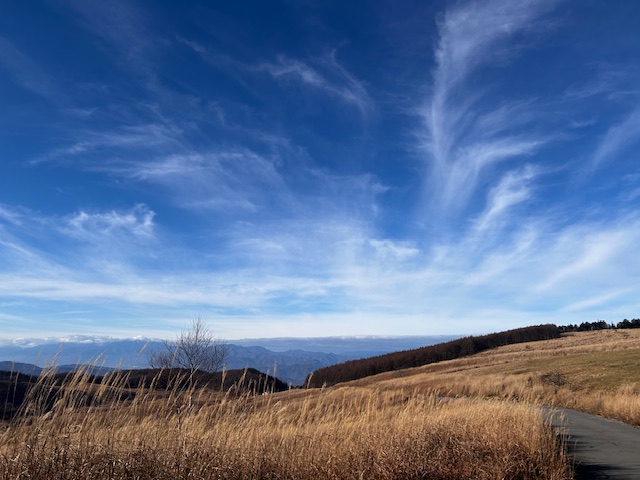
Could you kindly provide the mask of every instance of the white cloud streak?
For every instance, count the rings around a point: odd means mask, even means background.
[[[14,82],[18,85],[54,103],[62,103],[64,100],[64,96],[58,87],[52,80],[52,75],[46,71],[32,58],[20,50],[12,43],[4,37],[0,36],[0,65],[4,65]]]
[[[222,54],[216,54],[205,46],[188,39],[177,37],[178,41],[198,54],[203,60],[217,68],[231,72],[235,77],[238,73],[252,75],[266,73],[281,83],[292,81],[314,91],[318,91],[339,100],[343,103],[357,108],[364,117],[374,110],[375,104],[364,83],[337,61],[335,50],[322,56],[310,58],[307,62],[284,55],[278,55],[275,62],[263,61],[249,64]],[[240,83],[250,90],[248,83],[250,79],[236,78]]]
[[[448,11],[439,26],[440,38],[435,54],[436,66],[433,76],[433,91],[429,104],[423,112],[429,136],[425,142],[431,160],[430,180],[427,187],[431,201],[437,210],[445,211],[449,215],[457,213],[464,207],[475,192],[481,179],[489,168],[505,161],[535,153],[548,139],[513,133],[514,127],[536,118],[528,109],[529,102],[519,101],[492,109],[480,110],[479,103],[484,93],[474,88],[470,79],[474,71],[493,62],[495,58],[506,55],[506,48],[501,44],[513,35],[533,28],[536,22],[549,8],[551,2],[526,0],[510,1],[487,0],[479,2],[467,2]]]
[[[307,63],[284,56],[279,56],[276,63],[263,63],[257,70],[263,70],[276,79],[283,79],[292,78],[307,86],[324,92],[358,108],[364,114],[368,113],[373,107],[373,102],[364,85],[336,61],[334,52],[317,60],[318,65],[323,67],[324,72],[320,72]]]
[[[153,161],[132,164],[121,167],[112,167],[113,173],[130,177],[133,180],[160,185],[172,192],[181,206],[189,208],[200,209],[223,210],[227,209],[253,211],[262,209],[269,203],[268,198],[275,198],[281,202],[289,202],[287,188],[274,161],[246,149],[214,151],[202,154],[193,153],[188,155],[173,155]]]
[[[553,203],[538,197],[549,168],[544,168],[539,154],[553,139],[536,98],[491,97],[496,85],[476,82],[480,75],[509,62],[526,40],[525,35],[545,28],[542,19],[556,2],[543,0],[483,0],[454,3],[440,21],[430,97],[420,113],[424,124],[421,147],[428,158],[425,209],[432,208],[435,228],[420,236],[384,231],[381,195],[390,190],[364,165],[353,175],[338,174],[314,164],[312,145],[307,153],[295,145],[295,125],[288,133],[249,119],[256,111],[249,99],[242,114],[230,115],[216,104],[215,121],[183,120],[185,111],[202,114],[201,106],[176,108],[185,96],[155,78],[152,69],[154,44],[141,12],[123,2],[97,6],[76,1],[70,3],[87,29],[109,44],[107,55],[126,60],[123,72],[143,73],[142,81],[133,79],[133,90],[145,92],[151,104],[133,104],[107,129],[101,131],[93,109],[86,110],[88,128],[64,135],[70,142],[33,162],[67,160],[85,172],[109,174],[130,193],[157,200],[123,209],[75,207],[71,213],[48,216],[18,207],[0,204],[0,297],[8,310],[17,302],[64,305],[63,311],[141,309],[177,318],[193,311],[228,323],[226,332],[250,331],[249,337],[329,332],[333,334],[465,333],[547,321],[567,323],[599,309],[616,312],[637,304],[640,265],[636,253],[640,238],[640,220],[627,210],[598,222],[582,212],[570,215],[529,207],[536,203]],[[274,91],[274,86],[336,103],[342,112],[356,110],[365,116],[377,109],[367,84],[331,54],[319,57],[268,56],[272,61],[251,63],[213,53],[205,45],[177,36],[178,41],[227,73],[251,95]],[[636,108],[603,135],[593,154],[585,156],[592,169],[602,168],[632,148],[640,138],[640,109]],[[56,90],[36,63],[7,40],[0,39],[0,60],[17,84],[47,98],[56,98]],[[173,233],[161,210],[166,204],[186,209],[200,225]],[[599,95],[605,84],[564,96],[564,102]],[[636,178],[629,178],[627,201],[637,197]],[[574,128],[592,127],[600,119],[574,124]],[[438,230],[456,224],[452,231],[440,236]],[[23,318],[7,311],[2,320]]]
[[[640,107],[636,107],[624,120],[610,128],[599,143],[588,165],[590,173],[606,162],[613,162],[622,153],[629,148],[640,141]]]
[[[10,216],[11,221],[3,225],[2,220],[4,216],[0,216],[0,258],[5,258],[5,269],[0,269],[0,273],[11,272],[18,278],[26,277],[41,278],[67,278],[76,269],[83,272],[78,278],[86,279],[85,274],[91,276],[109,272],[109,265],[115,265],[119,262],[129,262],[148,257],[147,248],[154,245],[156,239],[154,217],[155,213],[144,205],[137,205],[128,211],[87,212],[81,210],[70,215],[58,216],[48,216],[22,208],[11,208],[3,206],[4,211],[14,212]]]
[[[440,252],[421,249],[417,244],[377,236],[368,225],[338,220],[331,224],[321,215],[305,223],[295,222],[230,231],[231,247],[225,252],[233,266],[210,273],[205,265],[200,271],[192,268],[148,269],[129,258],[119,264],[108,257],[97,262],[88,258],[97,252],[76,251],[78,267],[57,265],[22,240],[21,249],[32,257],[15,268],[6,263],[0,273],[0,297],[6,299],[63,303],[73,310],[89,305],[100,311],[100,304],[136,306],[154,311],[203,313],[224,325],[226,336],[262,322],[268,330],[260,334],[273,335],[273,325],[289,326],[289,332],[310,332],[322,322],[333,326],[338,318],[354,326],[331,333],[362,333],[358,318],[380,319],[365,322],[368,334],[397,334],[387,320],[393,316],[406,332],[427,331],[467,333],[522,322],[556,321],[562,324],[579,320],[586,309],[618,312],[637,293],[640,281],[624,285],[637,278],[640,268],[634,249],[640,240],[640,221],[630,214],[625,218],[597,224],[585,223],[561,229],[546,223],[524,223],[498,245],[485,242],[489,226],[481,239],[476,226],[457,242],[442,246]],[[124,230],[129,237],[145,224],[145,211],[68,216],[66,221],[78,224],[81,233],[90,228],[96,235]],[[524,170],[519,174],[504,178],[493,194],[494,201],[487,211],[489,225],[526,198],[527,183],[536,172]],[[161,240],[154,247],[159,258],[171,257],[173,246]],[[200,252],[202,259],[213,252],[206,249]]]
[[[552,2],[535,0],[515,0],[511,1],[495,0],[488,0],[479,2],[469,2],[448,12],[440,26],[441,39],[436,52],[438,67],[435,78],[437,91],[436,97],[444,101],[450,89],[463,81],[477,67],[497,55],[500,41],[518,32],[533,26],[533,21],[547,11]]]
[[[180,149],[182,145],[182,132],[177,126],[154,123],[147,123],[131,126],[127,126],[111,131],[86,131],[74,132],[76,141],[66,146],[52,150],[33,159],[30,163],[34,165],[50,161],[78,163],[86,168],[91,168],[94,154],[98,154],[100,161],[94,163],[100,164],[104,163],[104,158],[99,154],[103,151],[107,151],[107,158],[114,157],[123,150],[130,151],[142,150],[146,151],[166,149]]]
[[[118,52],[124,55],[132,66],[147,66],[139,64],[146,58],[146,51],[154,46],[154,42],[149,33],[146,24],[147,17],[130,2],[117,0],[105,3],[97,2],[88,3],[81,0],[71,0],[64,5],[77,12],[80,23],[91,33],[103,38],[118,48]]]
[[[527,166],[519,171],[509,171],[492,190],[489,194],[489,198],[487,207],[478,220],[476,229],[479,231],[484,231],[493,226],[512,208],[521,203],[525,202],[531,198],[531,182],[537,175],[536,169],[531,166]]]
[[[136,237],[149,238],[154,237],[154,224],[153,219],[156,214],[144,205],[137,205],[133,210],[124,213],[112,211],[105,213],[89,213],[82,211],[70,217],[66,226],[63,230],[71,235],[76,237],[93,239],[93,238],[120,233],[130,234]]]
[[[19,209],[12,208],[7,205],[0,204],[0,219],[1,219],[12,224],[19,225],[22,223],[23,216],[24,212]]]

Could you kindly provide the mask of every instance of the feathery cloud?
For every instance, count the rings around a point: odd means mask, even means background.
[[[589,162],[588,169],[592,172],[598,168],[604,162],[610,162],[616,160],[617,156],[619,155],[635,144],[640,142],[640,107],[636,107],[626,118],[617,124],[611,126],[599,143]]]
[[[15,83],[20,86],[54,103],[63,103],[66,97],[52,79],[52,75],[50,74],[32,58],[22,51],[6,38],[0,36],[0,65],[3,65]]]
[[[552,2],[523,0],[508,2],[490,0],[479,2],[467,2],[448,11],[439,26],[440,38],[435,52],[436,66],[433,75],[433,89],[430,102],[423,112],[428,133],[426,144],[430,159],[430,198],[437,209],[453,214],[465,207],[490,167],[500,162],[535,153],[548,140],[539,136],[516,134],[513,126],[522,125],[524,119],[532,120],[536,117],[526,110],[528,102],[519,101],[508,106],[502,105],[492,111],[481,103],[484,92],[475,89],[470,75],[481,67],[494,62],[495,58],[507,55],[506,45],[501,44],[516,34],[532,29],[539,18],[549,10]]]
[[[283,79],[292,78],[309,87],[322,91],[358,108],[364,115],[373,108],[373,103],[364,85],[337,62],[334,52],[316,60],[317,65],[323,69],[322,73],[308,64],[282,55],[278,57],[276,63],[264,63],[257,69],[265,71],[276,79]]]
[[[107,213],[88,213],[83,211],[79,212],[68,219],[67,225],[63,230],[73,236],[84,238],[90,238],[101,237],[118,232],[122,232],[137,237],[152,237],[154,233],[154,224],[153,219],[156,214],[144,205],[137,205],[131,211],[123,213],[117,212],[113,210]]]

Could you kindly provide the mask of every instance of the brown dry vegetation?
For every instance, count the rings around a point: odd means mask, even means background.
[[[640,329],[625,330],[605,330],[564,334],[559,339],[504,346],[469,357],[416,368],[383,374],[351,383],[363,386],[374,383],[377,388],[395,390],[399,388],[427,392],[445,396],[518,400],[527,403],[567,407],[620,420],[635,425],[640,425]]]
[[[566,479],[571,477],[565,452],[537,409],[509,402],[485,400],[444,401],[422,388],[406,388],[398,378],[396,388],[386,381],[383,388],[371,380],[368,385],[292,391],[268,395],[222,393],[206,388],[179,388],[159,391],[152,384],[130,391],[125,377],[116,375],[96,386],[80,373],[61,386],[44,380],[29,393],[22,415],[0,427],[0,478],[5,479],[237,479],[462,479]]]
[[[344,382],[351,381],[382,373],[421,366],[459,358],[467,357],[474,354],[506,345],[558,338],[561,332],[557,326],[552,324],[525,327],[484,335],[459,338],[451,341],[410,350],[402,351],[350,361],[318,369],[311,373],[307,378],[307,384],[313,387],[329,386]]]

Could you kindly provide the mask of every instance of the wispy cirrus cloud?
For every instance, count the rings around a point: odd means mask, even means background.
[[[0,257],[6,257],[6,265],[16,265],[17,271],[24,271],[28,277],[30,271],[36,272],[44,277],[49,276],[48,272],[64,270],[61,265],[74,265],[91,269],[90,265],[106,264],[110,261],[127,261],[141,257],[141,253],[156,240],[154,217],[155,213],[145,205],[139,204],[128,210],[88,211],[81,210],[67,215],[47,215],[24,208],[5,205],[0,206]]]
[[[602,163],[613,161],[623,152],[640,141],[640,107],[637,107],[620,122],[610,127],[598,144],[596,149],[589,161],[588,169],[591,173],[598,168]]]
[[[16,208],[12,208],[11,206],[0,204],[0,219],[10,223],[18,225],[22,223],[24,217],[24,213],[23,209]]]
[[[607,62],[594,65],[594,71],[593,75],[589,76],[586,81],[572,85],[565,90],[562,95],[563,99],[569,101],[578,101],[588,99],[599,96],[603,96],[613,100],[618,100],[632,96],[637,97],[640,91],[637,87],[637,78],[639,73],[635,65],[618,65]]]
[[[310,217],[332,219],[349,217],[356,223],[362,220],[373,221],[378,211],[378,197],[388,188],[374,176],[369,174],[338,175],[301,160],[297,153],[291,154],[289,145],[284,145],[284,152],[280,152],[282,145],[275,145],[276,153],[262,154],[248,148],[212,147],[186,154],[160,155],[148,160],[122,162],[117,160],[94,168],[123,180],[160,187],[166,191],[168,201],[184,208],[196,211],[214,211],[246,215],[260,214],[265,221],[280,216],[287,220],[304,222]]]
[[[447,240],[432,247],[430,256],[421,257],[424,267],[419,276],[438,279],[434,289],[453,302],[460,297],[471,302],[467,307],[487,312],[490,302],[507,302],[514,309],[569,312],[572,316],[589,309],[618,309],[620,305],[628,304],[632,294],[620,286],[613,272],[632,275],[632,270],[625,263],[632,255],[632,245],[639,232],[637,218],[627,210],[618,210],[609,218],[599,220],[587,211],[571,211],[544,194],[551,193],[549,186],[564,177],[559,173],[576,159],[568,157],[545,158],[542,152],[550,145],[580,132],[556,132],[552,118],[544,111],[556,113],[569,128],[598,128],[603,119],[594,117],[590,109],[577,110],[582,119],[591,114],[588,121],[574,122],[563,120],[576,116],[576,111],[566,106],[571,102],[601,95],[614,102],[613,94],[621,90],[615,86],[629,80],[629,74],[604,76],[589,88],[545,92],[545,100],[512,91],[503,77],[492,77],[526,48],[534,46],[528,39],[539,39],[538,32],[547,28],[542,20],[560,1],[524,1],[508,2],[488,0],[460,3],[450,8],[440,21],[431,94],[422,113],[425,122],[424,149],[428,156],[425,209],[438,232],[454,224],[455,238],[444,235]],[[605,130],[593,154],[587,154],[586,168],[592,171],[619,158],[640,140],[639,121],[636,108]],[[577,299],[570,305],[562,304],[562,297]],[[492,95],[492,90],[503,85],[500,95]]]
[[[105,213],[100,212],[96,213],[88,213],[82,210],[68,218],[67,222],[67,226],[63,228],[64,232],[76,237],[83,238],[88,238],[103,237],[106,235],[126,233],[136,237],[149,238],[154,236],[154,212],[144,205],[136,205],[133,209],[127,212],[118,212],[113,210]]]
[[[229,71],[250,91],[254,88],[247,85],[252,82],[250,78],[240,79],[237,75],[248,76],[265,73],[281,83],[294,83],[324,94],[339,100],[343,103],[357,108],[364,115],[369,114],[374,108],[375,104],[363,82],[350,72],[337,60],[335,51],[320,56],[312,57],[305,61],[293,58],[283,54],[277,56],[275,61],[260,61],[249,63],[221,54],[216,53],[206,46],[194,41],[181,37],[177,37],[177,41],[188,47],[196,53],[204,60],[215,67]]]
[[[450,158],[448,164],[436,174],[438,188],[433,192],[439,194],[435,200],[436,204],[446,210],[450,209],[454,212],[459,211],[467,205],[484,173],[488,169],[515,157],[525,157],[533,154],[543,142],[538,140],[511,138],[504,138],[492,140],[480,140],[470,145],[460,148],[454,158]]]
[[[52,47],[49,60],[26,48],[35,37],[11,28],[0,40],[0,67],[9,81],[60,106],[56,120],[45,117],[37,97],[22,115],[28,125],[2,137],[3,152],[18,183],[0,207],[0,302],[5,320],[27,319],[34,311],[61,330],[76,330],[91,320],[137,333],[162,323],[180,326],[185,317],[201,313],[221,325],[225,336],[324,334],[470,333],[536,322],[577,323],[607,310],[607,319],[638,304],[640,223],[634,211],[640,192],[633,153],[640,140],[637,87],[632,24],[615,39],[584,52],[621,17],[614,11],[605,23],[589,15],[609,15],[611,9],[556,0],[464,0],[427,6],[376,7],[346,28],[331,24],[324,8],[288,10],[300,24],[271,35],[274,24],[247,11],[189,4],[175,11],[118,1],[102,4],[73,0],[46,5],[61,23],[46,30],[65,46],[80,38],[86,42],[70,57]],[[586,32],[578,22],[592,17],[598,33]],[[599,173],[571,183],[577,169]]]
[[[61,104],[66,102],[66,97],[62,91],[55,82],[52,75],[43,68],[38,62],[22,51],[15,45],[4,37],[0,36],[0,64],[8,71],[10,76],[16,84],[54,103]]]
[[[499,0],[486,0],[479,2],[468,2],[448,11],[440,25],[440,39],[436,52],[437,70],[435,74],[436,96],[440,101],[444,101],[450,89],[463,82],[474,69],[486,62],[500,56],[500,41],[521,31],[535,27],[534,21],[549,10],[557,1],[519,0],[507,2]],[[502,49],[502,55],[507,52]]]
[[[474,86],[472,75],[480,68],[495,63],[498,58],[507,59],[510,54],[503,42],[516,35],[538,27],[537,20],[551,8],[554,2],[525,0],[510,2],[488,0],[480,2],[467,2],[448,10],[439,26],[440,37],[435,53],[436,66],[433,75],[433,86],[430,100],[423,113],[428,134],[425,143],[430,159],[430,180],[428,184],[429,196],[435,208],[453,214],[465,207],[489,169],[508,160],[533,154],[550,139],[543,135],[521,134],[521,127],[540,117],[529,109],[530,101],[520,99],[493,107],[483,103],[486,92]]]
[[[554,271],[536,285],[536,290],[548,292],[564,283],[572,284],[579,279],[583,279],[589,275],[603,274],[607,267],[612,268],[615,264],[617,269],[622,267],[621,262],[625,262],[624,255],[629,254],[629,248],[634,244],[639,232],[637,221],[629,226],[601,226],[597,229],[575,228],[570,229],[558,236],[554,246],[549,253],[550,259],[554,260]],[[599,280],[595,277],[592,281],[597,284]]]
[[[125,126],[108,131],[100,130],[87,130],[73,131],[66,133],[76,138],[67,145],[53,149],[31,160],[29,164],[34,165],[50,161],[75,163],[79,161],[82,167],[91,167],[93,155],[97,155],[98,164],[104,163],[106,158],[107,163],[123,151],[133,152],[148,151],[152,149],[181,149],[183,138],[181,129],[175,125],[168,123],[141,123],[131,126]]]
[[[130,262],[110,265],[93,274],[88,271],[87,266],[95,265],[95,261],[87,262],[83,251],[76,252],[79,262],[86,263],[81,269],[53,264],[48,260],[43,267],[33,263],[19,272],[3,270],[0,274],[0,294],[3,298],[36,299],[41,302],[70,302],[74,305],[94,304],[108,301],[112,306],[145,305],[152,309],[164,309],[164,314],[199,308],[225,316],[230,314],[242,316],[247,323],[252,318],[279,317],[282,322],[288,315],[282,313],[282,308],[292,313],[307,311],[311,304],[338,312],[349,309],[349,300],[354,298],[350,291],[358,288],[358,282],[348,274],[343,260],[350,259],[358,263],[361,248],[370,250],[374,257],[382,256],[388,265],[393,265],[393,257],[407,259],[415,254],[414,249],[404,244],[396,244],[389,240],[368,240],[360,229],[355,229],[352,223],[347,224],[319,222],[306,225],[289,225],[293,228],[306,228],[308,235],[301,237],[291,230],[287,234],[281,229],[254,233],[254,242],[234,243],[227,252],[234,267],[212,273],[204,266],[199,270],[172,267],[169,271],[148,271]],[[286,261],[273,255],[273,249],[269,248],[270,259],[251,257],[245,249],[264,248],[268,240],[280,246]],[[172,248],[162,243],[157,246],[157,255],[166,256]],[[205,249],[199,253],[203,260],[212,252]],[[345,298],[336,305],[332,300],[335,296]],[[228,331],[233,331],[233,325],[227,325]]]
[[[500,222],[501,217],[508,213],[510,209],[530,199],[532,195],[532,189],[531,184],[533,179],[537,177],[539,173],[535,167],[528,165],[519,170],[513,170],[504,175],[496,186],[492,188],[488,196],[487,207],[477,220],[477,231],[485,231]]]
[[[316,63],[322,70],[320,71],[307,63],[280,55],[275,63],[264,63],[256,69],[265,71],[274,78],[284,81],[288,79],[293,79],[306,86],[326,93],[356,107],[364,114],[373,109],[373,102],[365,86],[354,76],[338,63],[335,57],[335,52],[316,59]]]
[[[118,0],[107,3],[89,3],[78,0],[73,0],[65,3],[65,7],[69,8],[77,14],[78,21],[90,32],[104,39],[117,48],[119,54],[124,55],[132,65],[137,63],[139,67],[146,66],[139,63],[146,58],[147,51],[153,47],[155,42],[147,26],[148,15],[146,15],[132,3]]]
[[[131,256],[113,256],[106,252],[96,262],[96,250],[76,250],[74,264],[55,263],[30,243],[35,235],[45,236],[44,229],[14,234],[13,240],[31,259],[13,269],[6,262],[0,274],[0,297],[8,299],[34,299],[78,306],[106,302],[120,309],[143,305],[151,312],[178,317],[188,311],[207,310],[214,320],[226,319],[224,335],[238,335],[231,318],[238,318],[238,330],[265,319],[284,326],[295,317],[299,323],[311,307],[316,312],[308,317],[309,328],[322,320],[336,326],[338,334],[350,332],[335,319],[353,320],[363,315],[378,318],[393,314],[403,319],[402,326],[408,333],[426,318],[455,319],[461,334],[483,321],[483,328],[495,328],[515,315],[525,321],[535,321],[535,312],[545,315],[564,310],[563,322],[575,321],[584,311],[599,308],[612,312],[637,292],[634,286],[623,292],[614,277],[625,271],[625,279],[640,267],[633,254],[640,237],[640,223],[631,213],[622,219],[560,227],[544,221],[521,224],[498,244],[466,235],[457,242],[441,245],[440,254],[413,241],[384,238],[370,223],[335,217],[331,221],[324,215],[260,225],[247,225],[227,231],[228,242],[211,249],[203,245],[199,248],[200,269],[166,260],[175,254],[176,246],[159,237],[154,246],[154,254],[165,261],[151,270]],[[80,232],[83,241],[93,241],[87,230],[108,236],[118,234],[130,239],[146,223],[144,209],[135,215],[133,211],[107,212],[91,215],[79,213],[65,217],[66,224],[79,223],[78,230],[61,232],[74,238]],[[492,205],[512,208],[524,199],[528,183],[537,172],[524,170],[494,190]],[[207,257],[214,254],[226,256],[227,266],[210,272]],[[369,325],[372,333],[398,333],[387,321]],[[61,220],[41,218],[37,223],[50,225]],[[569,291],[574,301],[570,304],[561,303]],[[503,311],[495,306],[500,299]],[[305,331],[304,325],[298,324],[299,331]],[[428,327],[439,331],[436,323]]]
[[[106,168],[110,173],[137,181],[159,185],[173,193],[176,202],[184,207],[198,209],[225,210],[226,209],[255,211],[264,208],[273,199],[286,203],[288,194],[286,186],[275,161],[247,149],[230,149],[182,155],[178,154],[143,162],[130,162],[124,165],[114,165]]]

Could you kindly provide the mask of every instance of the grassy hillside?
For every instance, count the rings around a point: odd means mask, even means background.
[[[311,373],[307,379],[306,384],[313,387],[329,386],[374,375],[385,372],[400,370],[465,357],[500,346],[556,338],[560,337],[560,330],[556,325],[548,324],[510,330],[486,335],[465,337],[434,345],[346,362],[322,368]]]
[[[572,408],[620,420],[635,425],[640,425],[640,329],[625,330],[605,330],[564,334],[558,339],[504,346],[468,357],[401,371],[390,372],[352,382],[348,385],[362,386],[373,385],[382,390],[419,392],[446,396],[517,400],[527,403],[554,405]]]
[[[456,480],[463,478],[492,479],[570,479],[571,472],[565,452],[540,411],[518,403],[492,400],[449,401],[439,398],[420,383],[409,369],[404,377],[372,377],[364,381],[322,389],[293,390],[260,396],[256,390],[220,390],[178,381],[163,382],[162,376],[140,378],[136,388],[125,375],[112,375],[98,382],[81,374],[67,377],[65,382],[42,381],[27,393],[22,414],[0,425],[0,479],[26,478],[39,479],[279,479],[424,479]]]
[[[257,388],[219,388],[223,379],[193,383],[148,371],[135,378],[117,374],[99,380],[81,373],[63,378],[51,377],[24,392],[21,413],[0,424],[0,479],[26,478],[41,479],[277,479],[429,479],[452,480],[463,478],[548,479],[569,480],[573,475],[563,446],[547,424],[540,409],[530,407],[531,403],[562,405],[621,419],[634,424],[640,424],[640,330],[607,330],[565,334],[561,338],[502,346],[462,358],[385,373],[325,388],[291,390],[264,395]],[[13,375],[1,381],[11,394],[29,377]],[[466,397],[465,401],[447,400],[451,396]]]

